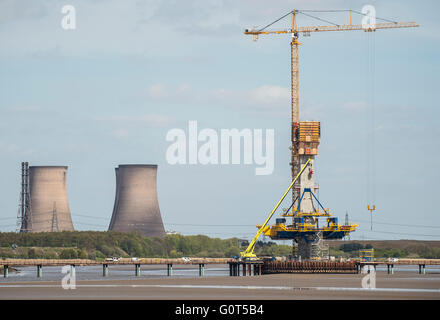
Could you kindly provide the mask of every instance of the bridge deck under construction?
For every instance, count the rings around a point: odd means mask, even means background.
[[[134,259],[126,258],[122,258],[117,261],[111,261],[107,260],[99,261],[84,259],[4,259],[0,260],[0,269],[3,269],[4,277],[8,277],[8,273],[9,267],[30,266],[37,266],[37,277],[42,277],[42,266],[64,266],[69,265],[73,268],[76,266],[91,266],[102,265],[104,278],[108,275],[108,269],[109,265],[131,265],[135,266],[135,275],[139,277],[141,265],[167,265],[167,275],[172,277],[173,271],[173,265],[198,265],[199,271],[199,275],[203,276],[205,272],[205,264],[229,264],[229,270],[230,276],[253,276],[278,273],[360,273],[363,267],[368,265],[373,266],[383,265],[387,266],[388,274],[394,274],[394,265],[418,265],[420,274],[426,274],[426,265],[440,265],[440,259],[402,259],[395,261],[360,261],[356,260],[346,261],[315,261],[311,260],[299,261],[280,261],[256,260],[244,261],[227,258],[188,258],[184,259],[180,258],[173,259],[151,258]]]
[[[6,259],[0,260],[0,266],[52,266],[60,266],[69,265],[82,266],[105,265],[148,265],[187,264],[191,265],[204,264],[225,264],[232,260],[231,258],[193,258],[187,259],[177,258],[173,259],[155,258],[144,258],[138,259],[122,258],[117,261],[109,260],[103,260],[99,261],[87,259]]]

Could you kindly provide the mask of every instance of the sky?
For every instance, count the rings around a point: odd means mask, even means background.
[[[223,238],[251,238],[290,183],[290,39],[288,35],[261,36],[257,42],[243,34],[244,29],[265,26],[293,9],[318,10],[350,9],[361,11],[364,4],[375,6],[377,16],[395,21],[417,21],[419,28],[380,30],[373,33],[360,31],[316,33],[300,39],[300,119],[321,121],[321,142],[315,164],[320,201],[343,222],[347,213],[350,221],[360,225],[350,238],[359,240],[396,239],[439,240],[440,216],[437,211],[440,116],[438,98],[440,39],[437,1],[380,1],[316,0],[312,1],[212,0],[164,1],[0,0],[0,231],[15,231],[20,188],[21,161],[28,161],[32,165],[68,165],[68,196],[75,230],[108,230],[115,196],[115,166],[134,163],[158,164],[158,197],[165,228],[185,234],[203,234]],[[275,129],[275,167],[271,175],[255,175],[255,165],[238,164],[222,165],[172,165],[167,162],[166,152],[171,143],[165,139],[168,131],[177,128],[188,131],[188,121],[197,121],[199,129]],[[63,5],[75,6],[76,30],[62,29]],[[348,13],[312,13],[326,20],[340,24],[348,23]],[[299,26],[320,25],[324,22],[299,15]],[[269,28],[289,28],[289,20],[284,19]],[[375,204],[372,227],[367,204]],[[353,23],[361,23],[361,16],[353,15]]]

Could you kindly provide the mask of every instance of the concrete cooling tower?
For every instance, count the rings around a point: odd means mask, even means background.
[[[139,231],[143,236],[154,237],[164,237],[165,233],[158,202],[156,181],[157,179],[157,165],[141,165],[120,165],[115,169],[116,173],[116,193],[114,207],[109,229],[110,230],[122,232],[132,232]]]
[[[73,231],[74,229],[68,202],[66,181],[67,177],[67,166],[30,166],[28,171],[29,177],[29,192],[30,208],[26,218],[27,222],[26,231],[31,232],[45,232],[68,231]]]

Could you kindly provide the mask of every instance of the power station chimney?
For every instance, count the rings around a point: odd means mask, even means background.
[[[157,190],[157,165],[149,165],[135,164],[133,165],[120,165],[115,169],[116,175],[116,193],[114,207],[109,229],[110,230],[122,232],[132,232],[139,231],[143,236],[154,237],[165,237],[165,232],[158,203]]]
[[[74,229],[68,202],[66,181],[67,177],[67,166],[31,166],[27,168],[27,163],[25,163],[24,172],[26,173],[22,179],[24,186],[22,189],[24,194],[23,200],[29,202],[22,205],[27,210],[22,214],[23,220],[21,232],[40,232],[63,231],[73,231]],[[29,186],[25,186],[27,178],[29,181]],[[29,192],[29,196],[26,195],[28,187]],[[26,176],[28,171],[28,178]]]

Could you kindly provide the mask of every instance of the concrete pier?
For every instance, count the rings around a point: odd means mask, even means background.
[[[390,274],[394,274],[394,265],[392,264],[387,264],[387,273]]]
[[[103,277],[107,277],[108,275],[108,264],[103,264]]]
[[[37,265],[37,276],[38,278],[42,278],[42,265]]]
[[[419,274],[426,274],[426,270],[425,265],[420,264],[419,267]]]
[[[243,276],[252,276],[261,275],[262,273],[262,268],[263,262],[261,261],[232,261],[234,262],[229,262],[229,275],[232,276],[240,276],[240,274]]]
[[[204,276],[205,270],[205,265],[203,264],[199,264],[199,276]]]

